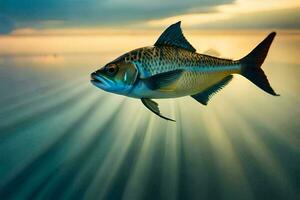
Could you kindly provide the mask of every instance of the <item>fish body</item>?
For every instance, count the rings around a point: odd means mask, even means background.
[[[180,26],[180,22],[172,25],[165,30],[154,45],[141,48],[128,52],[107,64],[102,68],[91,74],[91,82],[97,87],[109,92],[141,99],[142,103],[150,110],[159,116],[165,119],[175,121],[161,115],[158,104],[151,99],[168,98],[173,98],[185,96],[190,96],[202,104],[206,106],[212,96],[228,84],[232,79],[234,74],[239,74],[245,77],[257,86],[266,92],[272,95],[277,96],[274,90],[272,89],[266,76],[261,68],[267,54],[270,46],[276,34],[275,32],[270,33],[261,43],[246,56],[242,59],[236,60],[225,59],[203,54],[197,53],[195,48],[189,43],[183,35]]]
[[[207,55],[195,53],[181,48],[169,46],[155,47],[157,46],[151,46],[138,49],[130,52],[124,56],[129,58],[130,62],[134,62],[138,70],[140,75],[135,86],[127,96],[138,98],[146,97],[149,98],[173,98],[196,94],[208,88],[221,80],[227,76],[234,73],[239,73],[241,66],[239,62],[227,59],[223,59]],[[142,80],[155,75],[167,72],[171,72],[176,70],[182,70],[180,77],[175,81],[156,90],[150,89]]]

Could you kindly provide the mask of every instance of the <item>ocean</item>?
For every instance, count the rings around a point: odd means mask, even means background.
[[[161,119],[146,109],[139,100],[104,92],[90,84],[90,74],[123,53],[132,49],[153,44],[159,36],[158,32],[80,35],[0,36],[0,199],[55,199],[59,198],[74,199],[206,199],[300,199],[300,86],[299,82],[300,66],[300,31],[283,30],[278,32],[263,67],[274,90],[282,96],[276,97],[267,94],[239,75],[235,75],[232,82],[212,98],[206,107],[189,97],[157,100],[164,115],[176,119],[176,123]],[[250,52],[270,31],[187,31],[185,36],[200,53],[210,49],[220,52],[220,57],[238,59]]]

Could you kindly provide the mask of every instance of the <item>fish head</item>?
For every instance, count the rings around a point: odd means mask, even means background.
[[[134,84],[137,78],[138,72],[137,68],[133,62],[125,62],[125,59],[120,58],[107,64],[103,67],[96,71],[91,74],[91,80],[92,84],[99,88],[108,92],[125,95],[130,92],[130,91],[134,86]]]

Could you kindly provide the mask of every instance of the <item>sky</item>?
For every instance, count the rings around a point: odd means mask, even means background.
[[[266,28],[285,29],[300,29],[300,0],[254,0],[250,1],[246,0],[185,0],[187,1],[178,0],[74,0],[0,0],[0,34],[15,34],[43,32],[47,31],[60,30],[67,32],[73,30],[77,30],[81,31],[100,29],[130,29],[134,28],[145,29],[158,29],[180,20],[184,23],[187,28],[206,29],[262,29]]]

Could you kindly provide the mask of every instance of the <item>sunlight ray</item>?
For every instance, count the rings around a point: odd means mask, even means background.
[[[83,80],[79,79],[76,79],[76,80],[68,82],[64,84],[55,82],[55,84],[51,85],[47,85],[43,87],[29,91],[24,94],[18,94],[17,96],[11,97],[5,101],[0,103],[1,104],[5,104],[5,102],[9,102],[7,106],[1,108],[0,115],[5,115],[6,117],[12,113],[16,114],[16,111],[21,112],[22,112],[22,109],[25,109],[29,107],[27,106],[31,106],[42,101],[43,102],[54,96],[60,95],[67,91],[73,89],[71,88],[77,87],[83,83]]]
[[[143,194],[143,191],[146,190],[145,186],[144,184],[140,184],[141,182],[145,183],[149,178],[149,174],[146,172],[149,170],[150,162],[156,162],[151,159],[152,158],[146,155],[150,154],[149,150],[151,149],[150,145],[153,139],[153,135],[155,134],[153,130],[154,126],[153,127],[154,121],[154,116],[152,115],[151,114],[150,119],[147,128],[145,131],[145,138],[141,147],[140,153],[139,153],[136,164],[133,168],[132,171],[133,169],[132,175],[130,176],[127,184],[123,194],[123,199],[141,199]]]
[[[70,94],[74,93],[78,91],[82,88],[87,87],[87,85],[85,84],[81,84],[74,88],[74,86],[65,88],[63,87],[59,89],[54,91],[54,93],[51,92],[45,96],[34,97],[36,96],[34,94],[32,95],[35,100],[31,101],[30,99],[29,101],[25,100],[19,104],[12,104],[11,106],[7,106],[1,113],[2,116],[6,116],[4,122],[3,120],[0,127],[10,123],[13,121],[17,121],[18,118],[23,118],[25,114],[26,115],[31,115],[31,113],[34,113],[34,109],[38,108],[38,106],[42,107],[52,103],[55,103],[55,101],[61,99],[59,98],[63,98],[61,94]]]
[[[10,166],[9,163],[18,160],[18,164],[13,166],[6,169],[2,167],[1,173],[5,173],[6,176],[10,175],[4,171],[7,170],[13,171],[17,168],[26,164],[28,158],[34,157],[38,153],[40,152],[39,148],[43,148],[43,145],[48,146],[46,145],[54,139],[60,133],[59,129],[63,128],[69,120],[72,120],[72,117],[64,118],[64,115],[59,115],[62,113],[68,113],[66,109],[74,105],[82,99],[80,98],[73,98],[77,96],[71,96],[70,98],[63,102],[56,107],[57,105],[45,113],[45,118],[42,122],[38,115],[35,119],[39,121],[39,125],[32,125],[37,123],[36,122],[32,123],[34,118],[29,118],[26,123],[18,124],[29,128],[24,129],[26,130],[21,129],[16,133],[23,133],[15,135],[13,131],[5,138],[6,142],[0,146],[1,151],[5,150],[6,151],[10,152],[10,151],[14,152],[14,155],[5,166]],[[31,142],[29,147],[27,141],[29,140]],[[49,138],[44,139],[45,135]],[[29,152],[33,152],[34,153],[26,154]],[[62,105],[65,109],[61,109]],[[51,134],[47,134],[47,132],[51,132]],[[7,156],[2,154],[1,156]],[[2,142],[5,140],[1,140]],[[22,151],[18,150],[22,149]]]
[[[99,112],[113,101],[118,102],[117,106],[115,108],[114,112],[110,112],[106,120],[102,121],[100,125],[91,129],[86,132],[82,131],[87,135],[86,141],[81,143],[81,146],[73,150],[72,155],[68,158],[58,167],[60,172],[50,181],[47,184],[47,185],[39,195],[42,199],[44,195],[45,196],[51,196],[55,194],[62,193],[66,192],[65,195],[69,194],[65,191],[71,191],[72,185],[76,187],[81,190],[82,185],[89,184],[89,182],[85,182],[90,179],[94,176],[94,173],[99,166],[99,162],[106,157],[104,153],[108,147],[106,144],[106,139],[112,140],[113,138],[109,135],[107,135],[108,131],[111,127],[102,127],[115,117],[115,115],[119,113],[119,109],[123,104],[123,99],[110,98],[103,102],[105,102],[103,105],[99,106],[92,117],[92,118],[99,119]],[[81,180],[78,183],[78,177]],[[81,186],[74,185],[76,183]],[[81,193],[77,195],[85,195]],[[66,188],[63,190],[60,188]],[[82,139],[85,137],[81,137]]]
[[[29,181],[39,182],[34,178],[42,178],[45,174],[42,168],[38,168],[40,163],[44,164],[48,163],[45,161],[51,161],[48,156],[52,157],[51,152],[54,147],[54,151],[60,150],[55,148],[56,146],[61,144],[63,141],[60,139],[64,138],[64,134],[69,128],[73,126],[73,123],[78,123],[76,118],[70,118],[70,120],[64,120],[67,125],[66,130],[62,129],[55,135],[58,135],[56,139],[53,135],[51,139],[52,140],[45,138],[45,135],[41,135],[41,132],[38,132],[40,136],[38,137],[44,137],[44,140],[47,141],[47,144],[40,146],[44,149],[37,150],[34,156],[33,154],[28,160],[28,161],[22,164],[23,165],[19,164],[19,168],[12,175],[10,179],[9,177],[9,182],[4,184],[6,187],[10,188],[10,185],[14,185],[14,190],[16,190],[19,183],[25,181]],[[85,101],[81,101],[78,106],[72,105],[74,110],[71,112],[73,110],[64,110],[64,112],[69,112],[69,114],[73,116],[77,113],[81,113],[83,111],[78,107],[86,105]],[[84,98],[87,103],[95,101],[95,95],[89,95]],[[21,189],[27,194],[26,189],[30,190],[22,184],[19,189]],[[7,189],[3,188],[7,195],[14,194]],[[51,165],[48,165],[44,170],[48,170]],[[31,179],[27,179],[28,174],[31,174]],[[52,160],[51,164],[57,163]],[[39,161],[41,160],[46,160],[43,162]],[[34,175],[40,173],[42,175]],[[42,171],[38,171],[38,169],[41,169]],[[32,185],[31,183],[26,185]],[[22,194],[21,191],[18,193]],[[78,115],[79,117],[82,115]],[[70,123],[66,122],[70,121]]]
[[[211,146],[214,152],[214,157],[216,164],[219,169],[218,171],[220,179],[219,179],[223,188],[222,192],[224,196],[228,198],[232,198],[239,193],[241,194],[237,196],[243,196],[244,199],[253,199],[252,193],[248,182],[247,178],[244,173],[244,170],[236,154],[232,144],[225,131],[219,118],[216,113],[215,109],[211,108],[211,112],[207,113],[206,112],[206,116],[202,118],[206,127],[207,133],[209,137]],[[240,188],[237,190],[233,188]]]
[[[172,199],[176,200],[177,198],[177,191],[176,193],[179,183],[179,176],[178,178],[179,170],[179,158],[178,160],[179,152],[179,143],[178,132],[177,130],[178,124],[168,123],[166,133],[166,138],[164,146],[165,150],[162,167],[163,172],[162,173],[162,184],[161,182],[162,188],[162,199]],[[172,100],[171,107],[171,115],[169,116],[173,116],[176,117],[177,122],[178,121],[176,113],[176,105],[175,100]]]
[[[87,85],[83,85],[75,89],[65,92],[65,96],[58,97],[54,99],[44,102],[46,103],[38,104],[34,105],[35,109],[28,109],[28,113],[27,113],[23,116],[18,117],[14,118],[12,122],[6,122],[8,123],[1,126],[0,127],[0,138],[1,138],[0,142],[2,143],[6,141],[6,139],[16,135],[16,133],[22,132],[24,129],[24,127],[31,126],[35,121],[39,121],[40,122],[47,119],[50,115],[50,113],[54,115],[56,114],[56,110],[60,111],[59,110],[61,109],[70,102],[75,102],[78,97],[87,95],[88,94],[92,92],[90,90],[86,90]]]
[[[115,121],[118,124],[122,124],[122,130],[118,127],[113,132],[117,133],[117,136],[108,153],[106,158],[95,174],[94,180],[91,183],[86,193],[86,198],[94,198],[96,193],[97,199],[107,199],[106,195],[116,195],[108,192],[113,188],[111,188],[118,172],[122,170],[120,167],[124,161],[126,154],[127,154],[134,137],[136,136],[136,128],[142,117],[141,108],[137,108],[136,105],[131,104],[130,105],[128,101],[123,104],[125,108]],[[126,115],[126,120],[122,117]],[[110,173],[107,172],[109,168]],[[101,187],[98,186],[101,185]]]
[[[235,126],[240,130],[238,135],[233,135],[233,137],[238,137],[242,139],[243,143],[247,145],[248,152],[250,152],[255,159],[260,165],[264,173],[266,173],[269,177],[271,179],[276,182],[277,186],[281,187],[281,191],[282,189],[293,196],[294,195],[292,191],[294,191],[292,186],[286,173],[282,167],[279,160],[277,160],[273,153],[269,150],[264,141],[259,138],[252,128],[251,129],[247,123],[242,117],[232,110],[231,111],[228,109],[229,105],[225,104],[221,108],[217,107],[218,112],[223,112],[228,113],[226,117],[227,118],[221,117],[222,121],[229,123],[228,118],[234,121]]]
[[[124,190],[126,187],[128,181],[131,176],[134,167],[137,161],[139,155],[139,151],[142,147],[146,132],[145,134],[144,128],[147,127],[148,118],[149,120],[149,115],[144,115],[144,112],[140,112],[142,111],[142,107],[140,104],[138,111],[139,112],[137,116],[141,116],[140,119],[136,118],[136,127],[132,132],[133,136],[131,140],[125,155],[120,166],[118,170],[114,176],[115,177],[109,187],[104,197],[105,199],[109,199],[113,198],[117,199],[121,199],[123,195]],[[128,132],[124,133],[128,135]],[[99,196],[99,194],[96,195]]]
[[[97,110],[99,98],[95,98],[95,94],[93,98],[90,103],[87,98],[84,104],[89,106],[85,109],[87,110],[82,112],[82,115],[79,115],[77,119],[72,123],[67,128],[61,136],[46,150],[44,152],[42,156],[39,157],[44,160],[42,163],[47,166],[47,170],[41,170],[39,177],[45,176],[44,181],[41,180],[34,190],[29,192],[31,193],[28,196],[29,199],[35,199],[39,195],[41,190],[48,185],[54,177],[57,172],[57,168],[62,165],[67,159],[75,155],[76,155],[74,149],[78,149],[78,144],[81,144],[81,136],[86,125],[88,121],[92,118],[94,114]],[[49,157],[53,157],[52,161],[56,159],[56,162],[49,162]],[[33,162],[40,162],[38,158]],[[104,100],[104,97],[100,98]]]
[[[19,90],[10,93],[0,99],[0,104],[8,103],[8,104],[13,102],[15,104],[20,103],[19,101],[23,102],[23,99],[30,99],[30,97],[35,98],[31,96],[33,95],[31,94],[36,94],[40,95],[40,93],[42,94],[48,91],[56,90],[65,85],[69,85],[76,84],[76,82],[83,81],[83,79],[81,78],[76,78],[75,80],[71,80],[67,82],[66,81],[63,76],[58,75],[57,77],[51,79],[47,79],[47,76],[43,75],[37,77],[41,79],[45,76],[45,80],[42,82],[37,83],[39,84],[35,84],[38,80],[39,79],[32,80],[31,78],[27,78],[31,81],[32,84],[27,83],[29,84],[27,85],[31,87],[21,87],[17,89]],[[18,68],[13,70],[9,67],[5,67],[7,71],[12,71],[9,73],[15,73],[13,72],[22,69],[21,67],[16,67]],[[16,77],[12,77],[10,81],[12,81],[12,83],[15,79],[19,79]],[[5,72],[4,68],[2,70]]]
[[[258,124],[262,127],[264,127],[272,133],[272,137],[276,138],[280,142],[284,141],[288,148],[292,148],[300,153],[300,138],[296,131],[298,131],[297,126],[297,122],[293,120],[287,121],[283,121],[277,120],[283,117],[282,114],[283,110],[291,110],[295,107],[285,103],[281,103],[280,106],[275,107],[269,104],[264,104],[263,108],[265,115],[263,115],[255,109],[251,109],[250,107],[244,106],[242,102],[236,101],[235,107],[241,112],[243,116],[252,121],[255,119],[257,124]],[[291,119],[295,119],[300,117],[300,112],[297,111],[293,112],[283,112]],[[288,130],[289,126],[284,125],[287,123],[295,123],[294,129]],[[257,107],[261,107],[263,105],[257,102]],[[273,121],[276,121],[281,124],[274,124]],[[281,98],[283,97],[278,97]]]

